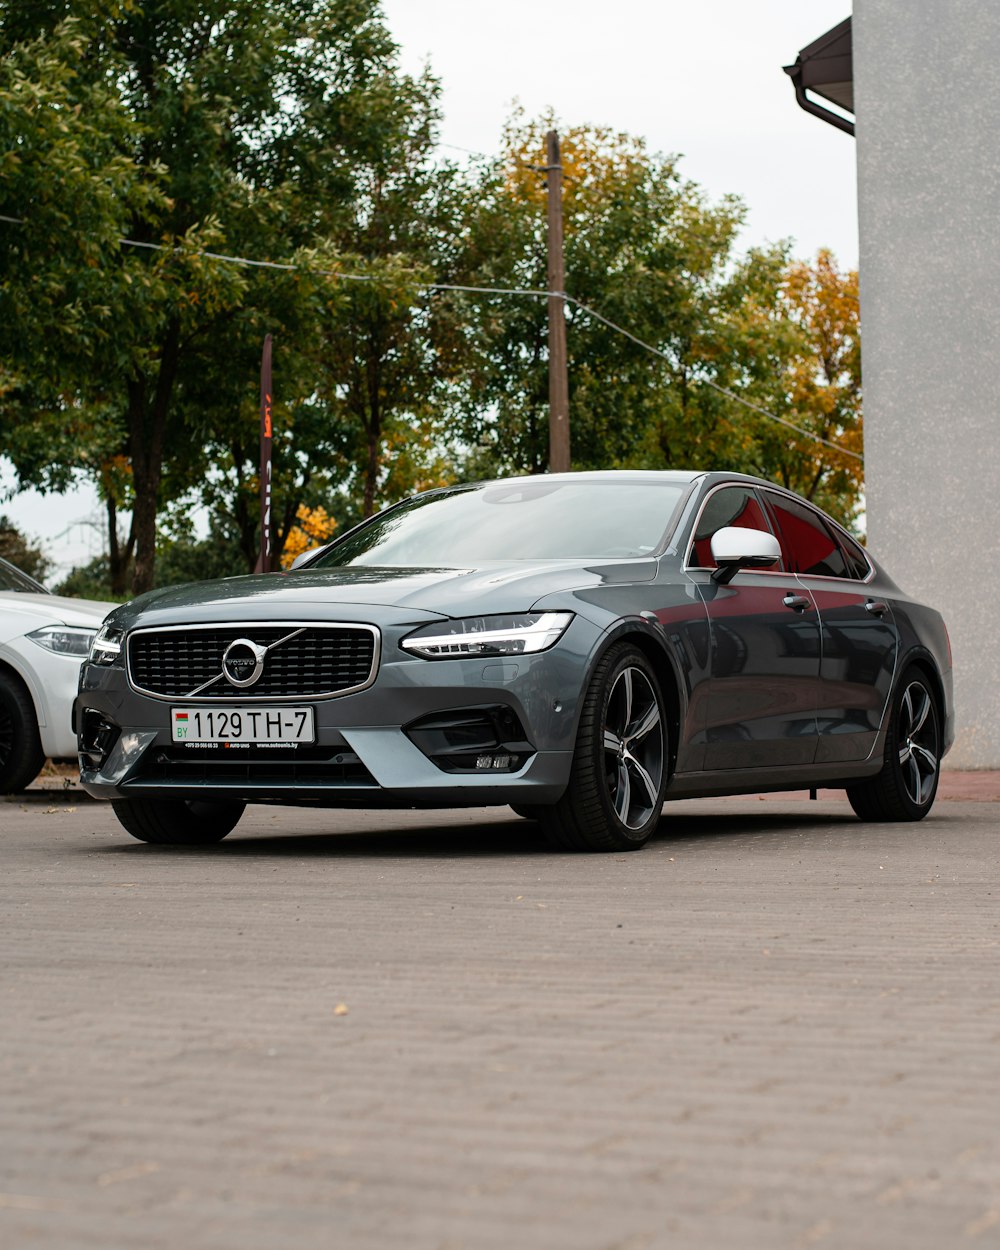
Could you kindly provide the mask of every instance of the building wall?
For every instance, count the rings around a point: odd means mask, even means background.
[[[853,36],[858,158],[860,258],[868,543],[903,589],[941,609],[950,629],[955,665],[957,736],[948,767],[1000,768],[1000,73],[1000,6],[975,0],[854,0]]]

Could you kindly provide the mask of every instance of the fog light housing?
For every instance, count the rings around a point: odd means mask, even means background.
[[[443,772],[468,774],[509,774],[519,771],[535,751],[533,744],[528,740],[520,720],[510,707],[500,705],[469,707],[427,715],[405,727],[404,731],[413,743]]]
[[[82,762],[91,768],[97,769],[101,767],[120,737],[121,728],[107,719],[103,713],[94,709],[83,708],[79,736],[79,749]]]

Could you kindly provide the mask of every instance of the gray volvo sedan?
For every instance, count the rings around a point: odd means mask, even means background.
[[[247,803],[428,807],[503,804],[540,823],[553,845],[573,850],[621,850],[641,847],[656,829],[665,799],[828,786],[844,788],[856,812],[866,820],[919,820],[930,810],[953,727],[951,647],[941,615],[907,597],[849,534],[807,502],[772,483],[736,474],[634,471],[535,476],[427,491],[387,509],[282,572],[173,587],[148,593],[109,614],[83,667],[75,709],[83,786],[111,803],[124,829],[143,841],[189,845],[219,841],[235,827]]]

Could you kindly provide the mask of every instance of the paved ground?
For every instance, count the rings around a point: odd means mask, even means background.
[[[841,801],[699,801],[671,806],[660,838],[640,854],[584,857],[546,854],[526,823],[495,812],[390,816],[258,810],[208,853],[145,847],[120,833],[104,805],[52,799],[0,804],[0,1243],[6,1248],[388,1250],[643,1250],[824,1248],[933,1250],[1000,1245],[1000,970],[997,847],[1000,808],[987,802],[942,802],[921,826],[863,826]]]

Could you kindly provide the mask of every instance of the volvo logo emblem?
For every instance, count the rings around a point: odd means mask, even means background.
[[[261,677],[268,648],[245,638],[237,638],[226,647],[222,659],[222,671],[227,681],[234,687],[245,688],[254,685]]]

